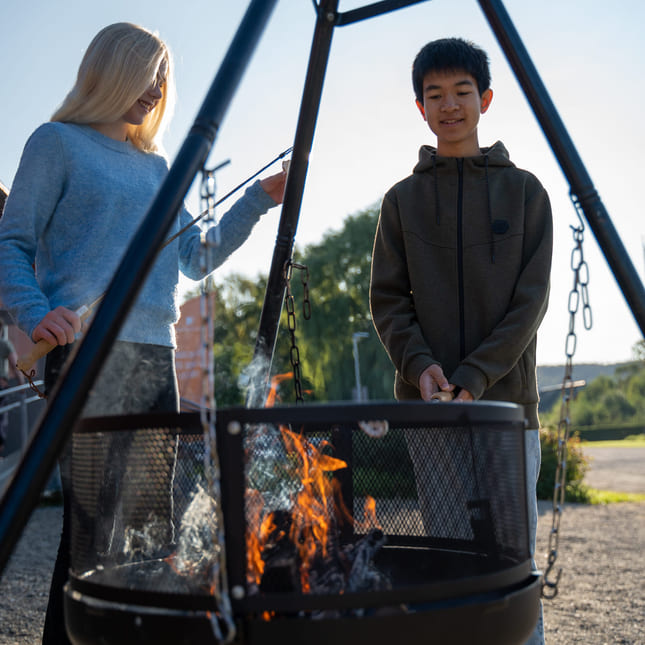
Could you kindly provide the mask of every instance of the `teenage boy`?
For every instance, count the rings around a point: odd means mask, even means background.
[[[533,555],[537,520],[535,489],[540,460],[540,446],[538,432],[536,365],[536,333],[547,308],[552,249],[552,220],[548,196],[538,180],[530,173],[515,167],[501,141],[488,148],[479,148],[478,122],[491,105],[490,71],[486,52],[461,38],[434,40],[421,49],[413,63],[412,80],[418,109],[437,139],[437,147],[424,145],[411,175],[394,185],[383,198],[373,251],[370,293],[370,307],[375,328],[395,367],[395,398],[428,400],[439,391],[453,393],[456,401],[491,400],[523,404],[529,428],[526,441],[531,551]],[[422,469],[433,465],[411,449],[418,482]],[[529,644],[544,643],[541,616]]]

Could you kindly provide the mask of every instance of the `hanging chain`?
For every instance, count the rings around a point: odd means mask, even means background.
[[[207,486],[213,498],[217,524],[216,540],[220,548],[217,565],[213,567],[214,580],[213,593],[218,611],[212,612],[211,625],[218,642],[229,643],[235,638],[236,630],[228,588],[224,526],[224,521],[221,507],[220,470],[219,459],[216,442],[216,405],[214,387],[214,357],[213,353],[214,333],[213,313],[214,305],[214,281],[212,275],[207,275],[200,283],[200,315],[202,386],[200,412],[200,419],[204,436],[204,464]],[[200,196],[204,210],[203,217],[208,227],[216,226],[214,239],[208,241],[208,236],[204,235],[204,247],[202,257],[202,273],[207,274],[207,267],[212,266],[209,256],[220,243],[220,235],[215,214],[215,172],[227,162],[212,169],[203,168]]]
[[[566,483],[567,447],[571,429],[570,410],[570,403],[574,393],[573,370],[573,358],[578,340],[575,331],[575,319],[582,303],[583,324],[586,330],[592,329],[592,314],[588,294],[589,270],[583,254],[584,228],[580,205],[576,195],[570,195],[579,220],[579,227],[571,226],[574,242],[574,247],[571,254],[571,266],[574,276],[573,286],[570,292],[568,301],[569,321],[569,328],[565,344],[566,359],[561,394],[560,417],[557,432],[557,458],[553,497],[552,527],[549,536],[549,549],[547,557],[547,565],[542,584],[542,596],[547,599],[553,599],[557,595],[562,569],[558,570],[554,580],[550,580],[549,576],[556,563],[558,551],[560,522],[565,499]]]
[[[206,276],[200,283],[200,307],[201,323],[200,327],[201,339],[201,397],[202,423],[205,429],[210,425],[208,410],[215,412],[214,387],[214,371],[212,346],[213,342],[213,330],[212,309],[209,295],[213,290],[214,285],[212,275],[207,275],[207,267],[212,265],[209,257],[215,247],[220,244],[219,229],[216,225],[215,208],[215,170],[203,168],[200,190],[201,203],[204,208],[204,222],[208,228],[215,226],[213,239],[211,240],[203,234],[203,241],[204,247],[201,259],[201,272]]]
[[[299,351],[296,341],[295,333],[296,329],[295,300],[291,288],[291,280],[294,268],[301,271],[301,280],[303,288],[303,318],[308,321],[311,316],[311,305],[309,297],[309,288],[308,286],[309,274],[307,266],[295,263],[291,259],[285,263],[284,276],[286,284],[286,297],[287,323],[291,341],[290,356],[290,362],[292,367],[293,373],[296,402],[300,403],[304,402],[302,391],[301,367]]]

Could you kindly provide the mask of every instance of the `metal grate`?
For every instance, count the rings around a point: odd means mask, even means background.
[[[171,592],[209,586],[208,572],[201,569],[200,556],[193,553],[189,578],[194,578],[187,587],[185,575],[179,576],[172,570],[185,565],[186,549],[192,549],[198,533],[203,533],[200,546],[213,549],[214,513],[193,519],[192,527],[185,526],[191,505],[199,502],[199,495],[205,491],[204,464],[204,440],[195,415],[183,415],[180,421],[185,426],[162,424],[175,416],[164,419],[156,415],[124,417],[109,417],[83,420],[80,431],[74,433],[72,445],[72,571],[79,576],[91,571],[101,584],[146,590]],[[149,564],[146,576],[140,575],[128,579],[128,569],[140,562],[157,563],[153,576]],[[181,564],[175,561],[183,555]]]
[[[365,406],[301,406],[256,410],[224,410],[218,416],[218,438],[222,450],[224,502],[229,534],[240,536],[256,533],[264,518],[276,511],[287,530],[301,512],[293,503],[302,487],[301,476],[293,462],[301,461],[285,443],[282,431],[286,429],[301,437],[311,447],[348,465],[326,475],[337,482],[342,501],[334,500],[331,520],[334,544],[339,553],[354,547],[375,526],[362,523],[365,499],[374,498],[376,523],[384,535],[384,545],[373,553],[374,565],[386,572],[389,590],[414,584],[427,587],[450,580],[471,582],[494,572],[513,571],[524,577],[530,560],[526,507],[523,418],[504,405],[414,404],[371,405]],[[230,581],[244,590],[240,607],[259,608],[263,601],[269,609],[275,606],[271,591],[301,593],[302,587],[295,583],[290,589],[282,577],[276,587],[254,583],[248,575],[249,557],[244,539],[228,545]],[[376,419],[389,430],[383,438],[372,438],[360,429],[360,420]],[[346,594],[350,590],[337,581],[333,586],[318,586],[312,594]],[[342,522],[341,505],[348,507],[357,521],[352,525]],[[297,555],[289,555],[302,568]],[[253,595],[262,596],[262,602],[253,599]]]
[[[294,501],[304,487],[292,441],[285,443],[284,428],[303,440],[309,462],[313,452],[344,462],[323,476],[336,488],[328,496],[331,548],[341,554],[378,527],[385,540],[372,554],[373,564],[387,570],[388,585],[433,584],[447,579],[462,580],[514,568],[530,561],[524,476],[523,420],[506,408],[490,406],[439,404],[435,406],[393,404],[378,406],[300,406],[257,410],[231,409],[218,413],[218,441],[223,474],[222,487],[231,583],[244,590],[245,598],[257,591],[249,577],[248,536],[257,533],[263,519],[276,510],[288,524],[298,519]],[[114,587],[172,593],[188,589],[202,593],[209,588],[208,565],[217,552],[214,504],[221,503],[205,494],[203,432],[196,415],[145,415],[84,420],[73,440],[72,570],[77,575]],[[372,438],[359,428],[364,417],[377,419],[389,431],[381,438]],[[368,522],[364,516],[367,499],[373,499],[374,517]],[[130,574],[136,563],[145,563],[146,576]],[[410,563],[405,548],[416,549],[417,566]],[[329,588],[329,593],[347,592],[340,582]],[[290,567],[303,567],[302,562],[294,555]],[[355,520],[344,518],[343,507]],[[286,591],[301,592],[300,584]],[[324,585],[315,593],[326,593]]]

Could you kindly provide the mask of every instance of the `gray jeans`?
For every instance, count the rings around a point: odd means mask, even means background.
[[[541,463],[541,448],[538,430],[526,430],[525,436],[526,471],[527,481],[527,503],[529,527],[530,549],[533,569],[536,570],[535,557],[536,539],[538,516],[536,489]],[[544,634],[542,602],[540,602],[538,622],[530,638],[526,641],[526,645],[544,645]]]

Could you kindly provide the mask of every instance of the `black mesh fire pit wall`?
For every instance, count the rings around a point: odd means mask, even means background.
[[[402,641],[441,644],[522,645],[537,622],[540,590],[539,575],[531,569],[526,502],[523,413],[518,406],[500,403],[372,403],[353,405],[306,405],[257,409],[229,408],[217,412],[217,442],[222,475],[222,500],[210,499],[204,477],[204,442],[198,414],[152,415],[84,420],[73,436],[73,480],[74,494],[72,571],[66,594],[66,622],[73,644],[216,643],[229,639],[237,643],[375,644]],[[216,504],[221,504],[226,534],[226,566],[235,632],[221,635],[211,569],[221,549],[216,538]]]

